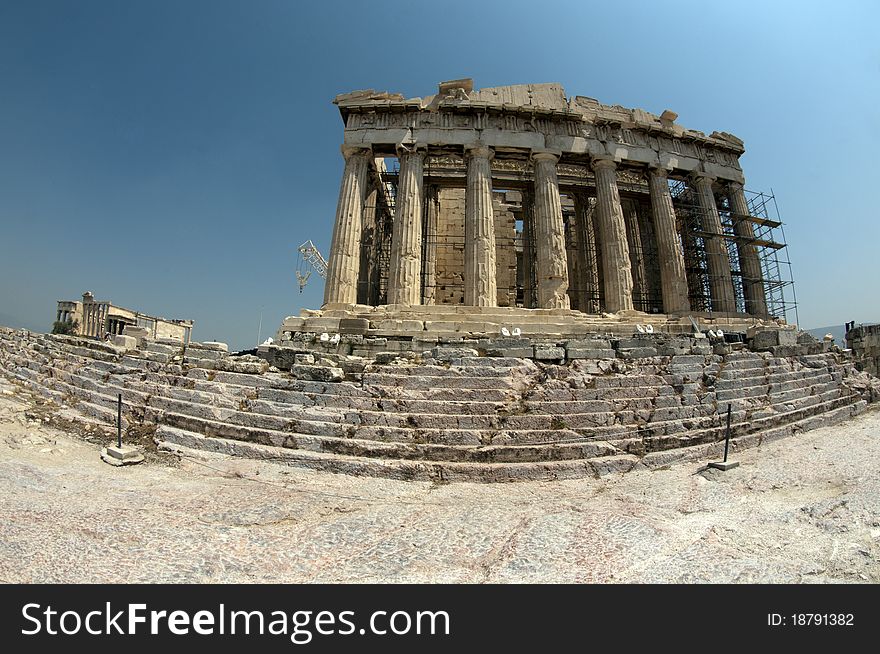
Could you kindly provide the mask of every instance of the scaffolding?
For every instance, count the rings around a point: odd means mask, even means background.
[[[794,314],[795,324],[799,323],[797,299],[788,247],[785,240],[784,224],[781,219],[775,195],[771,189],[769,194],[751,191],[745,191],[750,216],[745,218],[752,222],[755,233],[755,245],[760,247],[763,278],[769,314],[788,320],[790,314]],[[780,239],[776,238],[774,230],[779,229]]]
[[[797,302],[782,222],[779,218],[778,207],[773,194],[745,190],[749,212],[748,216],[732,212],[727,194],[718,194],[715,198],[730,269],[737,312],[746,313],[746,304],[738,245],[749,244],[755,247],[759,258],[768,312],[771,317],[797,321]],[[669,183],[683,248],[690,306],[693,311],[712,313],[711,287],[714,280],[708,264],[706,246],[707,240],[718,236],[706,230],[707,220],[706,211],[700,204],[693,189],[682,179],[669,178]],[[750,223],[754,236],[747,237],[737,233],[737,225],[744,221]]]

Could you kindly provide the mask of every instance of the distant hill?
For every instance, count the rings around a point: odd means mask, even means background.
[[[13,328],[24,328],[33,331],[46,331],[51,330],[51,324],[45,325],[39,327],[29,321],[21,319],[19,317],[4,313],[0,313],[0,326],[3,326]]]
[[[846,348],[845,335],[845,329],[843,324],[804,330],[820,340],[828,333],[832,334],[835,340],[835,344],[842,348]]]

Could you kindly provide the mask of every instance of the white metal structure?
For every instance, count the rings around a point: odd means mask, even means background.
[[[327,262],[323,256],[310,239],[298,246],[298,261],[297,265],[296,276],[300,291],[302,292],[313,270],[322,278],[326,280],[327,270]]]

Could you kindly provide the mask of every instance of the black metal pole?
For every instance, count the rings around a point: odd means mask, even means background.
[[[121,431],[121,424],[122,402],[122,397],[121,393],[118,394],[117,419],[117,440],[118,448],[122,448]]]
[[[722,460],[726,463],[728,458],[728,454],[730,438],[731,416],[731,405],[732,404],[728,403],[727,411],[726,434],[724,454],[724,459]]]

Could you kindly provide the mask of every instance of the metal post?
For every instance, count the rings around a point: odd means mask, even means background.
[[[728,458],[728,454],[730,438],[731,416],[731,403],[728,403],[727,412],[726,435],[725,443],[724,456],[723,460],[726,464]]]
[[[122,397],[121,393],[118,394],[117,419],[117,442],[118,448],[122,448],[121,431],[121,424],[122,402]],[[726,461],[726,454],[725,459]]]

